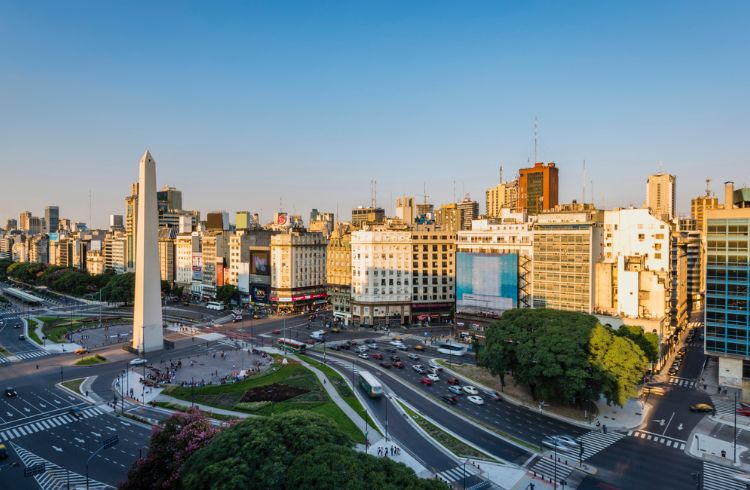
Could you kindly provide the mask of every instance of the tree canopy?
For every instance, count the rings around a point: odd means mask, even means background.
[[[126,304],[133,300],[135,287],[135,275],[132,273],[125,273],[112,276],[107,285],[102,288],[101,293],[102,300],[104,301],[120,303],[121,302]]]
[[[239,300],[239,291],[237,287],[233,285],[223,285],[216,288],[216,297],[217,301],[225,302],[225,304],[229,304],[233,300]]]
[[[612,330],[599,324],[595,317],[582,313],[542,309],[517,309],[505,312],[502,318],[487,328],[485,345],[479,357],[480,364],[486,367],[505,384],[505,373],[512,373],[515,382],[528,386],[535,399],[574,405],[583,406],[603,394],[608,400],[622,405],[633,392],[634,386],[643,374],[647,363],[644,353],[637,344],[625,336],[615,336]]]

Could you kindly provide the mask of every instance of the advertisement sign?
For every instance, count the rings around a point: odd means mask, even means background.
[[[268,251],[259,251],[251,250],[250,255],[250,260],[251,274],[262,275],[266,276],[270,275],[270,257]]]
[[[192,279],[194,282],[198,282],[202,280],[202,253],[193,253],[192,258]]]
[[[267,303],[269,295],[267,287],[257,286],[251,286],[251,295],[254,302],[259,303]]]
[[[457,252],[456,304],[456,310],[461,313],[498,316],[505,310],[517,307],[518,303],[518,257],[517,253],[501,254],[489,254]]]

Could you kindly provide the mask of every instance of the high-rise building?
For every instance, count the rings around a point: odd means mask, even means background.
[[[166,281],[172,284],[175,282],[176,267],[175,246],[175,240],[176,230],[172,228],[159,228],[159,235],[158,243],[159,251],[160,275],[161,281]]]
[[[274,234],[271,238],[271,302],[279,311],[300,312],[321,307],[327,303],[326,297],[326,252],[327,242],[322,233],[312,232],[292,228],[283,233]]]
[[[160,215],[169,211],[177,211],[182,210],[182,192],[173,187],[165,186],[161,190],[157,192],[157,208]]]
[[[415,212],[414,197],[410,196],[404,196],[396,199],[396,203],[395,207],[396,217],[405,223],[409,225],[413,225],[415,218]]]
[[[647,194],[646,207],[650,209],[655,216],[663,220],[668,221],[675,217],[676,211],[676,177],[670,174],[660,173],[649,176],[647,183]]]
[[[243,230],[250,229],[255,224],[253,218],[252,213],[248,211],[237,211],[235,215],[236,229],[239,230]]]
[[[455,303],[455,285],[456,267],[455,262],[456,232],[442,229],[433,225],[416,225],[411,229],[412,271],[412,288],[411,322],[445,323],[451,316],[451,312]],[[390,287],[392,278],[388,278],[388,286]]]
[[[57,232],[59,224],[59,206],[47,206],[45,209],[45,226],[43,232],[48,234]]]
[[[201,241],[198,232],[190,232],[188,233],[181,233],[176,236],[175,241],[175,281],[177,285],[186,288],[186,293],[191,291],[195,276],[197,272],[198,264],[194,262],[194,257],[201,252]]]
[[[38,217],[32,216],[29,221],[29,226],[28,230],[29,234],[34,235],[42,233],[42,220]]]
[[[741,398],[746,399],[750,370],[750,285],[750,208],[737,208],[733,206],[733,186],[728,182],[724,210],[713,209],[707,211],[706,220],[705,250],[707,259],[704,267],[706,271],[705,306],[705,351],[707,355],[718,356],[718,386],[741,390]]]
[[[518,179],[513,181],[500,183],[486,191],[486,213],[488,218],[499,218],[503,209],[508,209],[513,210],[517,209],[518,201],[518,194],[519,190]]]
[[[533,304],[535,308],[549,308],[590,313],[595,309],[595,263],[599,261],[602,255],[602,212],[595,209],[589,204],[573,204],[571,205],[558,205],[555,209],[539,215],[533,230]]]
[[[529,215],[535,215],[553,208],[558,204],[558,169],[553,161],[546,165],[541,162],[537,162],[533,167],[520,169],[519,174],[519,184],[517,207],[518,211],[527,211]]]
[[[479,205],[477,201],[473,201],[467,193],[461,203],[457,203],[457,207],[459,210],[461,218],[461,230],[466,230],[471,229],[472,221],[478,218],[479,214]]]
[[[202,252],[202,268],[201,293],[202,297],[211,299],[215,298],[217,287],[224,285],[224,271],[228,263],[229,243],[229,233],[222,230],[210,230],[203,233],[201,246]]]
[[[207,213],[206,219],[206,227],[208,230],[215,231],[229,230],[229,217],[228,212],[224,211],[214,211]]]
[[[6,228],[5,226],[6,231],[9,231],[18,229],[18,223],[17,219],[9,218],[6,223]]]
[[[20,213],[19,220],[19,228],[20,230],[28,232],[30,228],[30,222],[33,214],[29,211],[25,211]]]
[[[718,198],[715,196],[707,193],[705,196],[699,196],[691,200],[691,218],[696,221],[696,226],[699,231],[704,231],[704,219],[707,211],[711,209],[715,209],[719,208]]]
[[[383,223],[385,219],[385,211],[383,208],[375,207],[362,207],[352,208],[352,226],[359,227],[364,224],[370,224]]]
[[[456,203],[443,204],[437,211],[435,218],[435,223],[442,229],[454,232],[458,231],[462,229],[462,215]]]
[[[109,216],[109,226],[110,230],[124,230],[124,220],[123,215],[115,215],[113,214]]]
[[[126,265],[127,271],[135,271],[136,251],[135,245],[137,237],[138,205],[138,182],[131,184],[131,194],[125,198],[125,207],[126,211],[125,216],[126,246]]]
[[[326,254],[326,290],[329,302],[332,307],[334,317],[341,320],[348,326],[351,320],[351,294],[352,272],[351,238],[352,226],[346,223],[335,224],[332,234],[329,239]]]

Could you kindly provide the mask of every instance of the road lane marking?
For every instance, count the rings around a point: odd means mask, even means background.
[[[58,452],[62,452],[63,450],[63,449],[53,445],[54,446],[51,446],[54,450]]]

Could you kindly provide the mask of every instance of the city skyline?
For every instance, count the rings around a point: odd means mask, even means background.
[[[467,193],[482,204],[484,191],[497,182],[501,163],[507,179],[534,160],[556,162],[560,170],[560,203],[582,198],[582,162],[586,160],[586,186],[599,207],[643,205],[647,175],[664,171],[677,176],[677,214],[687,215],[690,198],[703,194],[706,178],[713,178],[713,191],[720,194],[723,180],[747,185],[747,151],[741,136],[748,131],[747,67],[739,63],[748,44],[740,33],[746,5],[736,2],[718,10],[695,4],[649,6],[647,17],[634,7],[539,4],[518,6],[479,4],[470,13],[450,4],[434,4],[429,11],[402,6],[231,5],[221,12],[156,7],[145,20],[135,7],[65,6],[70,23],[58,24],[59,7],[16,5],[6,9],[7,25],[0,38],[8,48],[8,76],[4,81],[2,131],[6,138],[0,157],[6,188],[0,207],[2,222],[27,209],[40,216],[47,205],[59,205],[62,217],[88,222],[91,190],[93,227],[106,228],[108,214],[121,214],[130,183],[137,179],[131,168],[145,149],[151,150],[161,166],[159,187],[167,183],[184,191],[186,209],[253,210],[268,220],[282,201],[286,212],[306,216],[311,208],[336,212],[345,220],[351,207],[370,204],[370,179],[378,180],[378,203],[391,215],[396,196],[413,195],[421,203],[424,184],[434,204],[459,200]],[[29,193],[28,168],[38,177]]]

